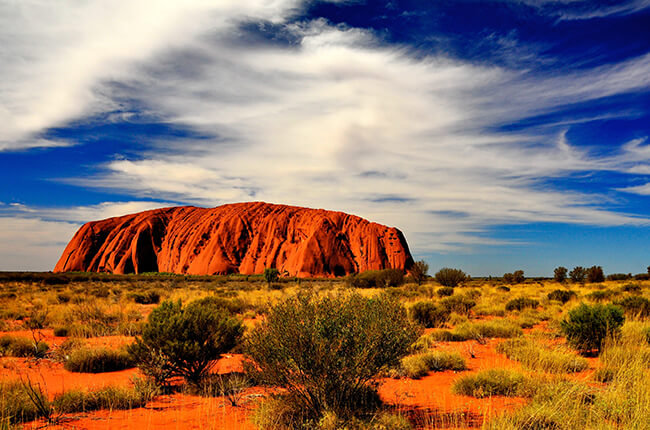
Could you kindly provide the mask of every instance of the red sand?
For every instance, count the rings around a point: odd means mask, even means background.
[[[487,343],[481,344],[475,341],[461,342],[439,342],[435,349],[459,351],[466,359],[469,370],[462,372],[434,372],[418,380],[404,379],[382,379],[379,391],[383,400],[414,420],[422,428],[442,428],[453,428],[462,429],[478,427],[493,414],[521,406],[527,401],[523,398],[496,397],[481,399],[453,394],[451,388],[455,380],[461,376],[492,368],[521,368],[520,364],[494,351],[501,339],[490,339]],[[232,407],[224,398],[204,398],[180,394],[159,397],[142,408],[125,411],[99,411],[67,417],[61,424],[51,428],[86,429],[128,429],[141,430],[157,428],[176,429],[255,429],[250,419],[260,397],[265,396],[265,390],[257,387],[247,391],[241,405]],[[35,360],[12,358],[0,358],[0,379],[15,379],[21,375],[29,377],[43,385],[49,396],[74,388],[98,388],[110,384],[129,385],[131,377],[138,374],[136,369],[100,374],[86,374],[66,372],[61,364],[46,360]],[[238,354],[226,355],[216,363],[215,369],[219,374],[242,370],[242,356]],[[88,339],[89,343],[113,347],[129,342],[131,338],[119,336],[110,336],[101,338]],[[49,330],[42,330],[43,340],[58,345],[64,338],[56,338]],[[591,369],[569,377],[586,379],[597,365],[597,359],[589,359]],[[25,428],[37,428],[44,423],[29,423]],[[31,331],[10,333],[31,337]]]

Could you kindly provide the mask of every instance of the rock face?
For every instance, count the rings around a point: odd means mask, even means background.
[[[224,205],[216,208],[176,207],[153,210],[84,224],[69,243],[55,267],[54,272],[73,271],[86,271],[118,273],[167,272],[183,274],[260,274],[268,267],[275,267],[282,273],[301,277],[324,276],[342,276],[350,273],[389,268],[408,269],[413,261],[403,234],[397,229],[370,222],[359,217],[339,212],[254,202]]]

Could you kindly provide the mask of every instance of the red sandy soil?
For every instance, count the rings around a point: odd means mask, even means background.
[[[527,400],[523,398],[497,397],[482,399],[453,394],[451,388],[455,380],[461,376],[492,368],[506,368],[521,369],[520,364],[495,352],[495,347],[502,339],[490,339],[487,343],[481,344],[475,341],[461,342],[439,342],[435,349],[459,351],[466,359],[469,370],[462,372],[447,371],[432,373],[418,380],[406,379],[385,379],[381,381],[379,392],[383,400],[414,420],[420,428],[445,428],[463,429],[480,427],[483,422],[494,414],[522,406]],[[204,398],[180,394],[159,397],[142,408],[125,411],[99,411],[67,417],[60,425],[50,428],[85,429],[128,429],[141,430],[157,428],[176,429],[254,429],[250,417],[265,390],[255,387],[246,392],[241,405],[232,407],[224,398]],[[66,372],[60,364],[45,360],[33,360],[10,358],[1,358],[0,363],[0,379],[13,379],[22,374],[42,383],[50,396],[57,393],[74,388],[97,388],[110,384],[129,385],[131,377],[138,374],[136,369],[100,374],[86,374]],[[217,362],[215,369],[219,374],[242,370],[242,355],[233,354],[224,357]],[[93,344],[115,347],[131,341],[128,337],[110,336],[87,340]],[[44,340],[56,345],[65,338],[55,338],[50,331],[43,330]],[[587,378],[593,369],[570,376],[581,379]],[[24,428],[36,428],[44,423],[30,423]],[[597,367],[597,359],[590,360],[590,367]],[[31,337],[31,332],[11,332]]]

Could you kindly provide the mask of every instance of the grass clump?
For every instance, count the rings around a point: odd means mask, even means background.
[[[16,381],[4,381],[0,383],[0,428],[10,428],[13,424],[35,420],[41,416],[42,412],[37,405],[41,404],[47,404],[47,398],[38,386],[30,386],[28,382]]]
[[[476,306],[476,302],[470,298],[462,295],[451,295],[453,296],[446,297],[440,300],[439,304],[450,313],[453,312],[463,315],[469,315],[470,310],[475,306]]]
[[[436,292],[436,294],[440,297],[448,297],[454,294],[454,288],[452,287],[440,287]]]
[[[411,316],[414,321],[427,328],[441,327],[448,321],[451,313],[448,309],[431,301],[421,301],[416,303],[411,307],[410,312]]]
[[[644,297],[640,296],[628,296],[621,300],[616,302],[616,305],[621,307],[625,312],[625,314],[631,317],[641,318],[644,319],[650,317],[650,300]]]
[[[450,370],[459,371],[467,369],[466,363],[464,358],[457,352],[434,351],[405,357],[401,361],[400,373],[409,378],[416,379],[426,375],[429,371],[441,371]]]
[[[524,297],[520,297],[511,300],[506,303],[505,307],[506,311],[520,311],[527,308],[537,308],[539,305],[539,301],[530,298]]]
[[[45,342],[33,340],[25,337],[8,335],[0,336],[0,356],[26,357],[44,358],[49,349],[49,345]]]
[[[558,301],[562,303],[566,303],[572,299],[577,297],[575,292],[569,290],[565,290],[557,289],[548,294],[547,297],[550,300]]]
[[[112,410],[127,409],[142,407],[157,394],[157,390],[155,386],[138,379],[133,387],[109,386],[96,390],[73,390],[57,395],[52,402],[52,406],[57,412],[66,413],[72,413],[85,412],[104,409]]]
[[[452,388],[453,393],[480,398],[495,396],[506,396],[510,397],[521,396],[530,396],[533,391],[533,384],[522,373],[505,369],[489,369],[473,374],[463,376],[456,380]]]
[[[549,348],[541,346],[533,339],[529,337],[522,337],[514,339],[510,339],[501,343],[497,347],[497,352],[504,353],[510,359],[521,362],[523,366],[529,369],[553,373],[568,373],[579,372],[588,368],[588,363],[585,358],[578,356],[574,353],[558,347],[553,348]]]
[[[81,347],[70,352],[64,364],[65,369],[72,372],[89,373],[97,373],[117,371],[135,367],[135,362],[128,352],[123,350],[114,350],[106,348],[99,348]]]

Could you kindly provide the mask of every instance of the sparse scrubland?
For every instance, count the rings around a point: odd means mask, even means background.
[[[271,276],[183,276],[167,274],[115,275],[79,273],[59,274],[0,273],[0,430],[36,420],[35,427],[77,418],[82,429],[85,416],[92,423],[93,411],[133,409],[166,399],[141,413],[163,414],[168,404],[189,396],[221,419],[242,417],[236,428],[295,429],[373,429],[452,428],[521,429],[650,429],[650,280],[625,274],[605,277],[599,266],[556,270],[553,279],[524,279],[517,270],[503,278],[470,279],[460,270],[444,269],[431,278],[422,264],[414,278],[391,271],[375,271],[340,279],[299,279]],[[84,386],[91,380],[106,381],[103,385]],[[54,370],[65,377],[47,377]]]

